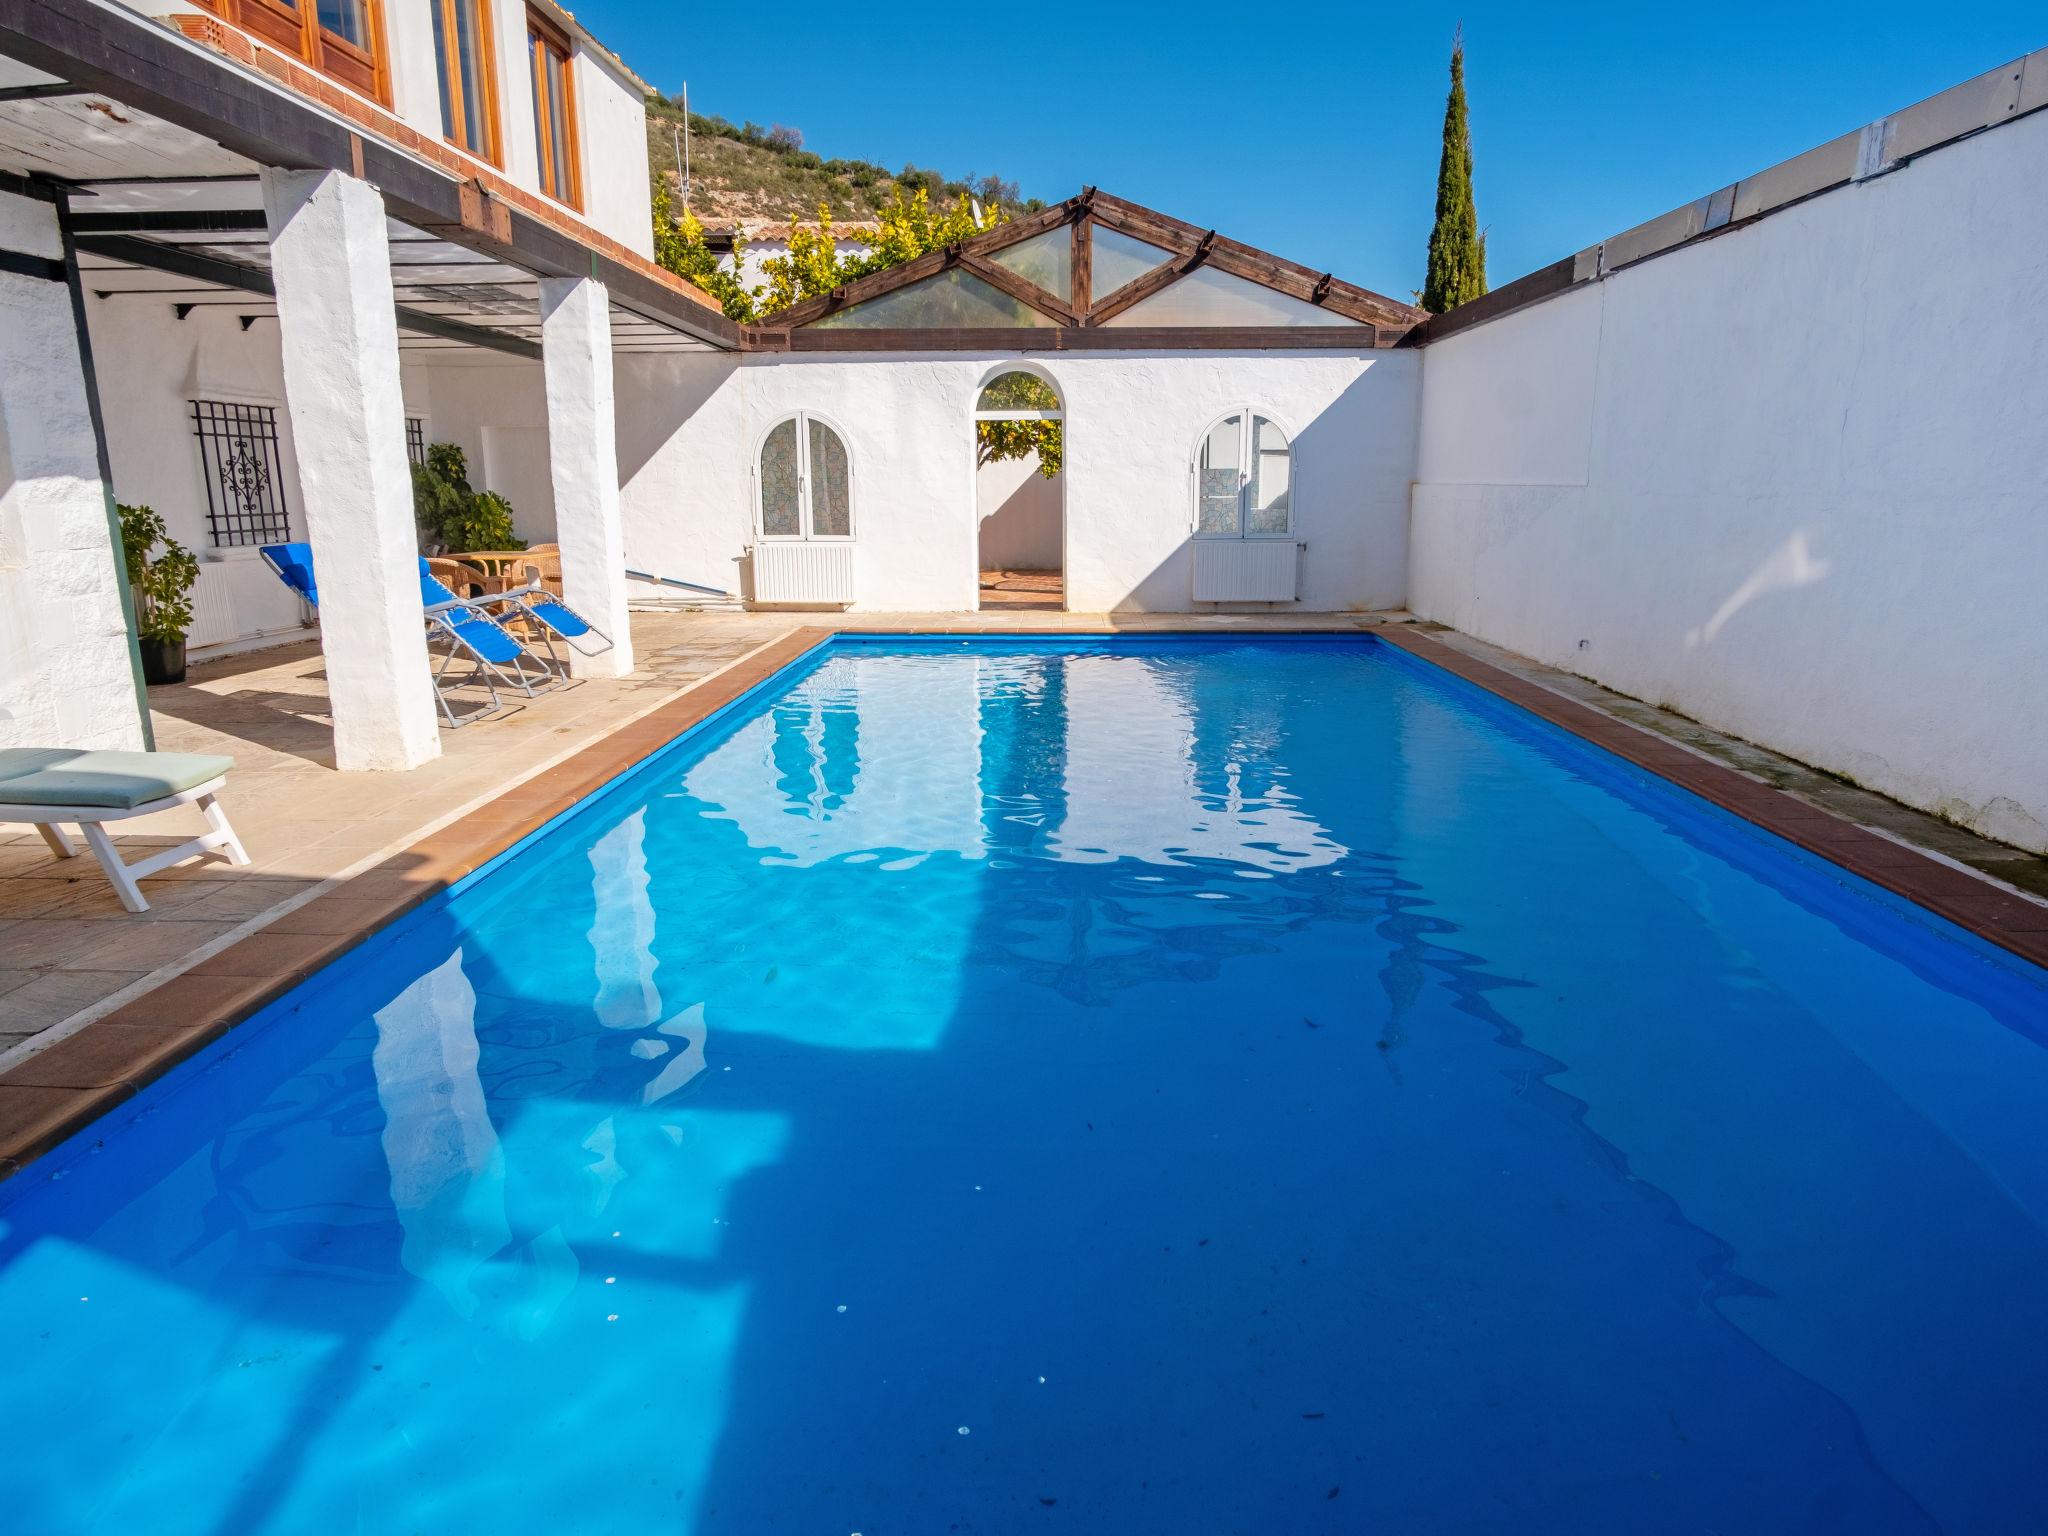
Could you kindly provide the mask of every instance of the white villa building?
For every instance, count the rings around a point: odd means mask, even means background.
[[[739,222],[706,230],[706,247],[721,254],[720,268],[737,276],[744,287],[762,287],[767,281],[766,263],[790,255],[792,234],[796,226],[786,221]],[[872,248],[869,238],[879,226],[872,221],[847,221],[834,224],[836,251],[840,257],[866,256]]]
[[[408,454],[447,440],[513,505],[523,539],[559,542],[567,598],[622,643],[580,669],[630,671],[629,603],[676,601],[944,614],[976,609],[989,569],[1037,571],[1074,613],[1411,610],[1812,762],[2011,842],[2048,851],[2048,727],[2036,701],[2048,664],[2048,476],[2048,50],[1632,229],[1435,320],[1389,298],[1094,189],[744,330],[651,260],[642,81],[550,0],[0,0],[0,745],[140,745],[148,729],[110,515],[113,501],[150,503],[202,558],[194,646],[265,644],[304,633],[311,616],[254,554],[259,544],[311,541],[339,765],[405,769],[440,750],[421,625]],[[975,423],[990,415],[1059,417],[1065,468],[1048,480],[1028,461],[977,467]],[[1057,402],[1021,410],[988,385],[1021,370]]]

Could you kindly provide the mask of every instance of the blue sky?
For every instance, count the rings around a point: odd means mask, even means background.
[[[1002,7],[965,1],[720,8],[636,0],[579,0],[577,15],[661,91],[689,83],[695,110],[798,127],[817,153],[934,166],[950,174],[996,172],[1051,201],[1089,183],[1400,297],[1419,286],[1431,213],[1450,36],[1464,22],[1480,219],[1489,232],[1489,275],[1495,285],[2048,42],[2048,12],[2016,3],[1624,6],[1525,4],[1276,7],[1191,0],[1176,6]],[[1086,39],[1068,48],[1047,45],[1071,17]]]

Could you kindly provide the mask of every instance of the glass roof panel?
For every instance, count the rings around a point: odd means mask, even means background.
[[[1188,326],[1217,327],[1327,326],[1349,324],[1345,317],[1206,265],[1195,269],[1172,284],[1103,322],[1108,327],[1150,326],[1155,327]]]
[[[1173,257],[1173,252],[1097,223],[1092,226],[1092,298],[1102,298]]]
[[[1049,327],[1055,322],[968,272],[956,267],[811,322],[812,328],[933,329],[1001,327]]]
[[[1065,303],[1071,301],[1071,230],[1064,225],[988,254],[987,259],[1008,269]]]

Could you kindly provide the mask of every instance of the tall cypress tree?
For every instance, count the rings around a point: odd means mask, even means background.
[[[1450,87],[1445,113],[1434,225],[1429,239],[1427,270],[1420,305],[1430,313],[1440,313],[1487,293],[1484,239],[1478,228],[1472,178],[1472,162],[1464,81],[1462,31],[1455,39],[1450,64]]]

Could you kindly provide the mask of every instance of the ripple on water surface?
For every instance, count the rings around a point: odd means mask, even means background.
[[[2046,1528],[2048,1079],[2042,975],[1365,639],[840,644],[456,895],[377,939],[0,1195],[0,1507],[22,1532],[795,1531],[2036,1531]]]

